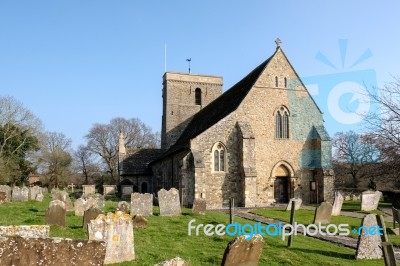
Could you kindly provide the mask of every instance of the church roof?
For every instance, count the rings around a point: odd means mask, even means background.
[[[157,149],[140,149],[134,153],[126,155],[122,162],[122,166],[123,172],[120,176],[137,175],[151,175],[150,168],[148,167],[149,163],[155,160],[162,155],[165,150]]]
[[[236,110],[253,86],[276,52],[272,56],[262,63],[241,80],[219,97],[195,114],[192,119],[175,144],[168,149],[159,159],[189,147],[190,140],[194,138],[212,126],[231,113]]]

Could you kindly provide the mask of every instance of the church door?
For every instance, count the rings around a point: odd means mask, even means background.
[[[274,186],[275,190],[274,188],[275,201],[278,203],[288,203],[289,199],[288,194],[288,190],[289,186],[288,177],[276,177]]]

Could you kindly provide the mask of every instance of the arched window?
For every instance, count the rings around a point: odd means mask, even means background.
[[[213,171],[218,172],[224,172],[225,170],[226,157],[225,146],[220,143],[218,143],[214,145],[212,155],[213,167]]]
[[[198,105],[202,105],[202,92],[200,88],[196,88],[195,93],[195,104]]]
[[[278,78],[276,75],[275,80],[275,87],[278,87],[279,85]]]
[[[289,137],[289,114],[288,110],[284,107],[283,106],[279,108],[275,115],[276,121],[276,132],[275,137],[278,138],[288,139]]]

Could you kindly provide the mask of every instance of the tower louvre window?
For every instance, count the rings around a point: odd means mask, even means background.
[[[198,105],[202,105],[202,92],[200,88],[196,88],[195,93],[195,104]]]

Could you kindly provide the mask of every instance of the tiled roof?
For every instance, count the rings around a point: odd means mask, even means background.
[[[149,163],[157,159],[165,150],[157,149],[141,149],[131,154],[126,155],[122,162],[122,167],[123,171],[121,176],[138,175],[151,175],[150,168],[148,167]]]

